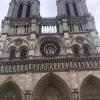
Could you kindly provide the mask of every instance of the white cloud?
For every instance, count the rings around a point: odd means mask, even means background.
[[[40,0],[41,4],[41,15],[44,17],[51,17],[52,16],[53,17],[57,15],[57,13],[56,0]],[[96,23],[97,30],[98,30],[100,34],[100,0],[87,0],[87,4],[89,11],[90,12],[91,12],[95,19]],[[4,20],[4,18],[7,14],[9,4],[10,0],[1,0],[0,5],[0,22],[3,18]]]

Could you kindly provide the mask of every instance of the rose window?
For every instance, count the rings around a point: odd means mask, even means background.
[[[57,43],[53,42],[49,42],[51,41],[45,43],[44,42],[41,46],[40,50],[43,56],[49,57],[56,56],[60,53],[60,47]]]

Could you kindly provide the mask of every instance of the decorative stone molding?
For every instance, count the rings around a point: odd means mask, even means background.
[[[9,38],[7,39],[9,43],[10,42],[12,41],[12,38]]]
[[[70,57],[62,56],[61,57],[51,58],[34,57],[32,58],[31,56],[31,59],[21,60],[17,58],[15,60],[3,59],[0,60],[0,74],[5,74],[20,73],[31,72],[29,71],[34,72],[50,72],[53,71],[51,72],[59,71],[57,72],[61,71],[65,71],[64,72],[72,70],[70,71],[81,71],[96,70],[100,70],[100,57],[76,57],[78,58],[74,57]]]
[[[17,39],[15,42],[15,46],[21,46],[23,42],[21,39]]]
[[[80,37],[76,38],[76,43],[81,44],[85,43],[84,42],[84,39]]]

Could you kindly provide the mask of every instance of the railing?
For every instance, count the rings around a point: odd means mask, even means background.
[[[0,62],[0,74],[8,74],[19,73],[34,72],[49,72],[64,71],[80,71],[95,70],[99,70],[100,68],[100,56],[96,57],[97,56],[93,57],[75,57],[77,58],[72,57],[60,56],[62,57],[50,58],[36,57],[24,60],[20,60],[16,59],[18,60],[1,59]]]
[[[43,18],[39,20],[40,25],[39,23],[40,28],[39,26],[40,32],[40,33],[45,34],[54,34],[59,33],[59,22],[62,23],[60,19],[54,18]],[[70,17],[72,18],[68,18],[67,25],[68,23],[68,31],[71,32],[87,32],[88,30],[87,24],[87,20],[86,17],[80,17],[78,18],[74,17]]]
[[[45,34],[55,34],[59,32],[58,25],[58,20],[55,18],[42,18],[40,21],[40,26],[39,24],[40,28],[40,33]]]

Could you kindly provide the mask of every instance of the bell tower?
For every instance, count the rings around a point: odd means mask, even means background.
[[[36,34],[38,30],[39,32],[39,25],[36,24],[38,24],[37,21],[40,17],[40,4],[39,0],[11,0],[9,7],[8,13],[6,18],[5,16],[5,18],[2,23],[1,34],[1,38],[2,42],[1,45],[4,46],[5,40],[6,40],[7,45],[6,43],[6,48],[8,43],[9,45],[9,41],[10,43],[13,39],[18,39],[19,37],[27,40],[27,38],[31,38],[33,39],[35,34]],[[6,55],[7,53],[7,51],[3,49],[3,47],[0,48],[2,48],[1,50],[1,54],[3,50],[5,53],[6,51]],[[30,54],[31,51],[32,50],[28,50]],[[11,55],[9,54],[7,55],[9,56]],[[18,55],[20,55],[19,53]],[[9,40],[10,38],[10,41]],[[31,42],[31,39],[30,40]]]
[[[84,37],[84,40],[83,38],[84,42],[86,37],[88,42],[89,41],[93,42],[94,46],[93,48],[95,49],[90,53],[96,53],[100,52],[99,49],[99,43],[98,34],[96,30],[95,25],[94,19],[88,11],[86,4],[86,0],[57,0],[57,10],[58,12],[57,17],[62,19],[62,24],[61,22],[59,26],[62,27],[60,31],[61,32],[63,32],[65,37],[66,42],[67,44],[70,44],[70,41],[72,37],[74,38]],[[83,52],[81,48],[80,54],[83,54],[81,53]],[[73,47],[71,49],[73,53],[74,49],[72,49]],[[78,52],[77,50],[74,51],[78,53]],[[69,39],[69,43],[68,43],[68,39]],[[80,38],[81,41],[82,38]],[[67,41],[66,39],[67,37]]]
[[[85,16],[89,14],[87,9],[86,2],[85,0],[57,0],[58,16],[68,16],[66,17],[75,16]]]
[[[7,17],[15,19],[26,18],[33,18],[31,17],[35,16],[39,17],[40,15],[40,4],[39,0],[12,0],[10,4],[8,12]]]
[[[89,31],[93,30],[92,31],[94,30],[95,32],[96,30],[93,17],[92,17],[88,11],[86,4],[86,0],[57,0],[57,10],[58,12],[57,17],[66,18],[67,18],[68,23],[70,19],[72,21],[74,21],[72,22],[73,24],[67,23],[69,24],[68,26],[70,31],[82,31],[82,30],[87,31],[87,30]],[[77,25],[74,27],[73,25],[76,20],[77,19],[78,19],[77,21],[78,27]],[[75,30],[73,29],[75,28]],[[79,30],[78,29],[79,27]]]

